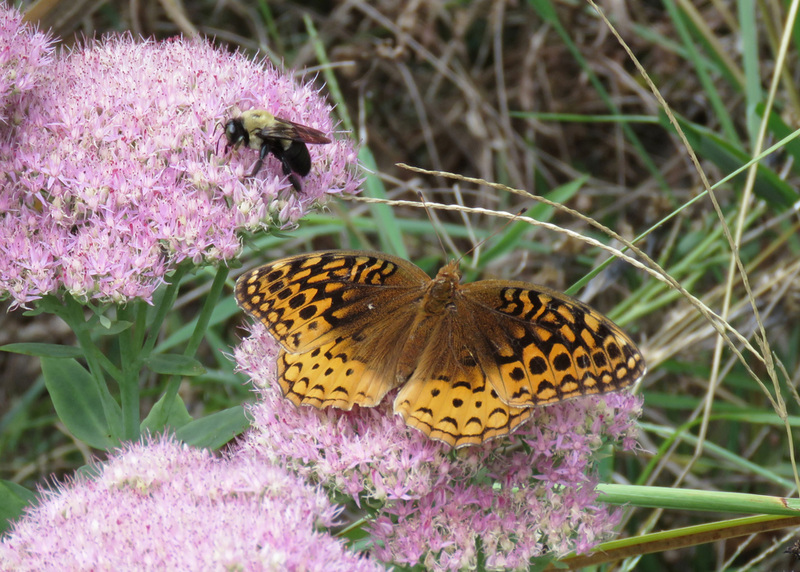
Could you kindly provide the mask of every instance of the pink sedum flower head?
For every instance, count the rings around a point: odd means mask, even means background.
[[[21,121],[18,117],[9,117],[8,112],[24,93],[39,88],[47,79],[46,75],[39,73],[41,68],[49,65],[53,40],[46,34],[38,32],[31,26],[23,22],[22,14],[18,10],[10,8],[0,1],[0,133],[7,131],[10,120]]]
[[[101,466],[96,480],[81,476],[44,493],[39,505],[29,511],[0,542],[0,569],[22,571],[79,570],[115,571],[124,570],[254,570],[373,571],[385,568],[346,549],[343,543],[317,528],[333,526],[338,512],[325,495],[281,468],[236,455],[217,458],[206,451],[193,449],[163,437],[145,445],[131,445]]]
[[[391,410],[392,396],[386,396],[379,407],[345,410],[298,407],[283,397],[275,377],[278,346],[262,324],[251,325],[250,334],[235,350],[236,365],[253,379],[260,399],[250,410],[254,426],[241,447],[252,455],[291,470],[327,488],[336,498],[351,497],[357,506],[369,505],[375,512],[368,527],[374,545],[371,552],[386,563],[409,565],[421,564],[431,570],[475,569],[481,558],[488,569],[528,569],[532,557],[548,555],[562,556],[572,551],[586,552],[613,534],[621,513],[599,502],[595,489],[597,452],[606,443],[613,440],[626,450],[635,448],[636,421],[641,411],[642,398],[624,392],[581,398],[536,409],[536,415],[511,435],[484,444],[455,451],[409,427]]]
[[[310,84],[301,85],[267,63],[224,52],[206,42],[180,39],[159,43],[124,36],[89,42],[58,59],[44,71],[49,80],[20,102],[19,115],[26,118],[0,141],[0,285],[17,306],[63,290],[82,300],[122,302],[137,297],[147,300],[175,266],[186,259],[196,264],[230,260],[240,252],[240,232],[289,226],[331,194],[357,192],[356,149],[346,137],[335,138],[330,107]],[[262,108],[282,118],[320,130],[333,141],[326,145],[308,145],[313,169],[303,180],[303,192],[296,192],[276,159],[270,155],[255,178],[247,178],[259,155],[256,150],[243,148],[229,154],[222,153],[223,127],[238,109]]]

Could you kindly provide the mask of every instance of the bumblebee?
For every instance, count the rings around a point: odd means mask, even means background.
[[[283,172],[297,191],[303,191],[297,176],[305,177],[311,171],[311,160],[306,144],[328,144],[332,141],[318,130],[277,117],[264,110],[251,110],[243,112],[239,117],[230,119],[226,124],[224,132],[227,139],[226,152],[242,145],[259,151],[259,157],[249,177],[254,177],[259,171],[268,152],[281,162]]]

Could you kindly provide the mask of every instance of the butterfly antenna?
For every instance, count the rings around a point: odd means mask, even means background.
[[[447,251],[444,246],[441,236],[438,231],[434,220],[432,216],[426,200],[422,192],[418,190],[416,192],[420,201],[423,205],[426,213],[436,234],[438,240],[443,253],[443,256],[446,260],[447,256]]]
[[[459,263],[465,257],[480,248],[484,244],[505,230],[511,223],[515,221],[529,209],[525,208],[521,208],[512,218],[508,218],[504,224],[498,229],[493,232],[488,236],[474,245],[459,258]]]
[[[468,250],[464,253],[456,258],[456,262],[460,264],[463,259],[481,247],[485,243],[505,230],[512,222],[516,221],[518,217],[524,214],[528,209],[524,207],[517,211],[513,217],[507,219],[503,225],[488,236],[475,244]],[[416,192],[420,201],[423,205],[433,228],[437,228],[434,220],[432,216],[426,200],[422,192],[418,190]],[[447,258],[447,251],[442,241],[441,236],[437,230],[436,235],[445,258]]]

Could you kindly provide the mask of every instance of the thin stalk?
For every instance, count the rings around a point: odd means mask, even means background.
[[[120,389],[120,396],[124,437],[127,441],[134,441],[139,438],[140,406],[139,383],[142,361],[141,343],[146,325],[141,319],[137,320],[133,318],[134,313],[141,316],[141,308],[145,303],[139,302],[119,309],[119,316],[123,319],[133,321],[133,326],[119,336],[118,340],[121,368],[121,375],[118,381]]]
[[[193,332],[184,351],[185,356],[194,356],[205,335],[214,310],[222,293],[229,271],[228,267],[222,264],[218,268],[213,282],[205,300]],[[165,423],[169,418],[180,384],[180,376],[172,375],[169,379],[164,393],[165,397],[163,401],[162,419],[158,420],[159,425]]]
[[[57,313],[70,327],[75,334],[79,345],[83,351],[90,374],[96,385],[102,398],[103,409],[112,437],[116,439],[123,439],[123,431],[119,406],[109,391],[100,361],[97,357],[102,354],[92,339],[84,317],[84,308],[71,295],[65,294],[63,305],[53,306]]]

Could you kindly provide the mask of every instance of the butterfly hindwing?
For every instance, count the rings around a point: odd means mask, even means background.
[[[394,404],[394,411],[402,415],[407,424],[422,431],[431,437],[455,447],[480,444],[494,437],[510,433],[523,421],[532,415],[533,409],[529,407],[512,407],[502,401],[480,365],[466,329],[474,325],[471,319],[456,319],[452,316],[436,321],[430,332],[430,340],[418,356],[416,366],[397,394]]]
[[[396,372],[405,342],[408,338],[411,322],[399,316],[394,322],[376,321],[365,324],[363,329],[303,353],[293,353],[282,351],[278,359],[278,379],[285,396],[297,404],[319,407],[334,406],[349,411],[355,403],[362,406],[376,406],[388,392],[399,384]],[[413,305],[413,299],[407,303]]]

